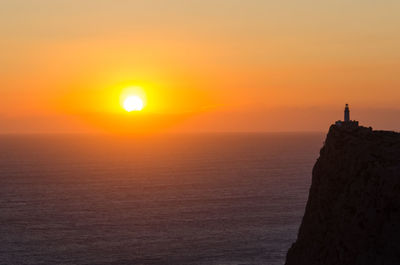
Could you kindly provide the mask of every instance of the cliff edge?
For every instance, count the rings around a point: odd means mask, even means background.
[[[347,128],[332,124],[318,159],[313,169],[312,178],[312,183],[304,216],[299,231],[297,240],[289,250],[287,254],[286,265],[400,265],[400,133],[385,131],[374,131],[370,128],[356,126]]]

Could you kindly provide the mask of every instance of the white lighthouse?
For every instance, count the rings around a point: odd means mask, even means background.
[[[345,104],[344,115],[344,121],[340,121],[340,120],[335,123],[336,126],[344,128],[355,128],[359,126],[359,122],[354,120],[350,120],[350,114],[349,105],[347,104]]]
[[[348,104],[345,105],[344,116],[344,122],[350,122],[350,112]]]

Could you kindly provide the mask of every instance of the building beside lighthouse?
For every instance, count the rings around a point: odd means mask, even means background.
[[[345,120],[341,121],[340,120],[335,123],[336,126],[343,127],[357,127],[359,126],[359,122],[354,120],[351,120],[350,117],[350,109],[348,104],[345,105],[344,114],[344,119]]]

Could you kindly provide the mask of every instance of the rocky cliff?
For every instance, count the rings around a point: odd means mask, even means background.
[[[288,251],[286,265],[400,265],[400,133],[384,131],[374,131],[369,128],[355,126],[346,128],[341,126],[332,125],[318,159],[313,169],[312,182],[305,212],[299,232],[297,240]]]

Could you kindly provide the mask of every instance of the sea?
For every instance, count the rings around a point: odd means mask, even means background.
[[[283,265],[287,251],[296,238],[307,200],[311,179],[312,168],[318,157],[324,138],[324,133],[221,133],[217,134],[176,134],[143,136],[85,135],[0,135],[0,265],[45,265],[49,264],[76,265],[90,264],[177,265]]]

